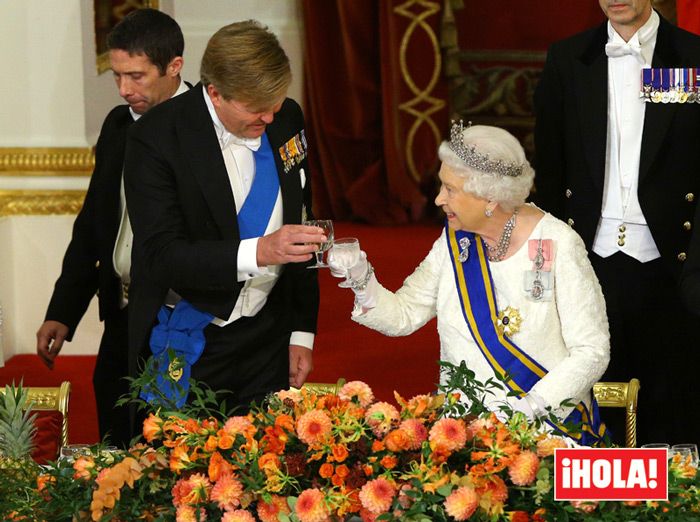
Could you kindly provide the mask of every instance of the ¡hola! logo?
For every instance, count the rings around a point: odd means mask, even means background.
[[[668,463],[667,450],[663,449],[593,448],[563,448],[555,450],[554,469],[555,488],[554,495],[555,500],[668,500]]]

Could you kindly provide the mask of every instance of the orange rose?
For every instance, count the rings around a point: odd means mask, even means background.
[[[398,452],[407,450],[411,444],[411,440],[407,432],[400,428],[392,431],[385,437],[384,442],[388,450],[394,452]]]
[[[233,446],[234,438],[227,434],[224,434],[218,438],[218,447],[223,450],[228,449],[229,449]]]
[[[334,473],[334,468],[332,464],[328,463],[323,463],[325,464],[322,464],[319,470],[319,475],[323,478],[330,478]]]
[[[332,447],[332,452],[333,458],[336,462],[341,463],[347,459],[348,455],[348,451],[346,446],[342,444],[335,445],[335,443]]]
[[[273,453],[264,453],[258,460],[258,465],[260,469],[264,470],[268,470],[272,469],[276,470],[280,468],[280,463],[279,459],[277,455]]]
[[[388,456],[385,456],[381,459],[380,464],[387,469],[392,469],[396,467],[398,463],[398,460],[396,456],[390,455],[386,455]]]

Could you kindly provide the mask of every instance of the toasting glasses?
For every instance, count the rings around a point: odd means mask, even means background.
[[[356,265],[360,259],[360,249],[359,240],[356,238],[347,237],[345,238],[339,238],[334,241],[332,256],[334,261],[343,268],[345,269],[346,280],[339,283],[338,286],[342,288],[350,288],[351,286],[349,279],[349,269]]]
[[[319,244],[319,249],[315,252],[316,258],[316,263],[307,267],[307,268],[312,269],[325,267],[329,266],[323,262],[323,253],[327,251],[333,244],[334,240],[333,224],[331,220],[308,220],[303,222],[304,225],[313,226],[321,228],[328,241]]]

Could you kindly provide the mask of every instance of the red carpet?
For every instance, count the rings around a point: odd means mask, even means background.
[[[438,377],[439,344],[434,320],[408,338],[390,338],[354,323],[350,318],[353,300],[352,290],[337,288],[338,279],[332,277],[325,268],[320,270],[321,306],[314,355],[315,368],[308,380],[315,382],[334,382],[340,377],[350,380],[363,380],[371,386],[379,399],[393,402],[393,391],[397,390],[405,397],[434,390]],[[94,356],[72,356],[58,357],[53,371],[47,369],[35,355],[18,355],[7,361],[5,367],[0,369],[0,385],[24,378],[24,384],[30,386],[54,386],[65,380],[71,381],[72,387],[69,415],[70,439],[72,443],[95,443],[98,439],[92,383]],[[357,237],[375,269],[380,282],[391,290],[396,290],[427,253],[440,232],[440,226],[373,227],[348,223],[335,223],[335,234],[337,238],[349,236]]]

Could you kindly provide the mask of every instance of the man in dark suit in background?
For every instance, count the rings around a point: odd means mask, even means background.
[[[120,95],[128,104],[115,107],[105,118],[95,150],[95,167],[83,206],[75,221],[72,237],[64,257],[61,275],[58,279],[43,323],[37,333],[37,353],[50,369],[64,342],[70,341],[92,298],[98,294],[100,319],[104,321],[105,328],[100,345],[93,377],[100,437],[107,436],[112,443],[122,446],[129,444],[129,408],[115,408],[115,401],[128,390],[128,384],[123,378],[128,375],[127,314],[131,234],[121,185],[127,130],[133,122],[154,106],[187,89],[180,76],[183,61],[184,39],[179,25],[168,15],[151,8],[131,12],[113,29],[108,38],[110,63]]]
[[[209,41],[201,63],[201,82],[186,94],[155,108],[130,129],[125,165],[126,196],[134,234],[130,312],[130,371],[136,374],[144,357],[157,352],[154,334],[175,328],[172,320],[186,304],[188,312],[201,314],[205,343],[186,366],[185,373],[217,390],[232,390],[235,396],[226,402],[244,407],[275,390],[302,385],[312,368],[311,352],[316,328],[319,294],[316,270],[305,269],[317,245],[325,239],[320,228],[300,225],[311,212],[311,198],[303,115],[297,103],[285,97],[291,80],[288,58],[274,35],[255,21],[234,23],[219,30]]]
[[[638,424],[638,442],[683,442],[699,440],[697,394],[688,387],[698,369],[698,351],[693,340],[698,324],[681,304],[678,282],[694,231],[692,221],[700,191],[700,103],[645,103],[641,93],[642,68],[684,68],[700,66],[700,38],[671,25],[652,10],[651,0],[599,0],[609,22],[552,45],[535,95],[536,121],[536,200],[545,209],[567,222],[582,236],[605,294],[611,335],[611,362],[603,379],[623,381],[637,376],[641,382]]]

